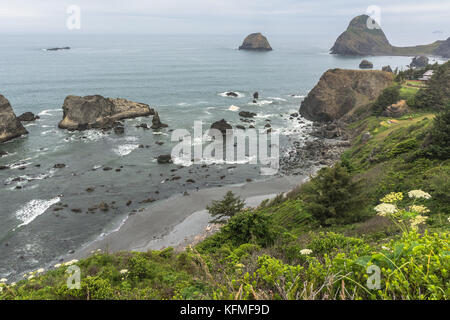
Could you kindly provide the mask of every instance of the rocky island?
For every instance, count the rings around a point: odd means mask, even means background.
[[[261,34],[262,33],[253,33],[246,37],[243,43],[239,48],[239,50],[264,51],[271,51],[272,49],[266,37]]]
[[[0,143],[5,142],[10,140],[21,136],[28,133],[16,116],[11,106],[9,101],[2,95],[0,95]]]
[[[337,120],[346,115],[356,108],[360,107],[376,99],[384,89],[393,84],[394,78],[393,74],[388,72],[380,71],[347,70],[339,69],[331,69],[324,73],[320,79],[318,84],[313,88],[302,103],[299,111],[302,116],[310,120],[326,122],[330,121]]]
[[[391,45],[384,32],[380,27],[369,29],[366,22],[371,18],[367,15],[360,15],[351,21],[346,31],[339,36],[331,49],[331,54],[354,55],[360,56],[371,55],[411,56],[428,55],[450,56],[450,38],[446,41],[437,41],[431,44],[408,47],[398,47]]]
[[[77,130],[84,130],[93,128],[102,129],[110,129],[114,127],[116,122],[123,119],[155,115],[155,111],[146,104],[134,102],[120,98],[106,98],[100,95],[95,95],[82,97],[70,95],[66,97],[63,106],[63,119],[58,125],[60,129]]]

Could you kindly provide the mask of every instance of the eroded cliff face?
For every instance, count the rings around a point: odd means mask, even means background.
[[[16,138],[28,133],[21,123],[17,118],[8,100],[2,95],[0,95],[0,143]]]
[[[310,92],[301,105],[300,110],[300,114],[309,120],[325,122],[337,120],[350,113],[355,109],[369,103],[377,98],[384,89],[393,84],[394,77],[392,73],[380,71],[345,70],[343,69],[331,69],[324,73],[316,86]]]
[[[260,33],[253,33],[246,37],[243,43],[239,48],[239,50],[245,50],[264,51],[268,51],[272,50],[272,49],[266,37],[264,36]]]

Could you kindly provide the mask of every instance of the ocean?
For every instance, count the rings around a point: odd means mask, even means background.
[[[0,159],[0,165],[11,166],[9,170],[0,170],[0,276],[9,279],[59,260],[61,256],[114,229],[130,214],[146,206],[146,199],[163,199],[175,194],[196,189],[243,183],[249,179],[262,179],[258,166],[247,164],[194,165],[188,166],[181,162],[169,165],[157,165],[156,156],[169,153],[176,142],[172,142],[169,129],[192,129],[195,121],[204,121],[204,131],[215,121],[225,119],[234,126],[241,123],[237,110],[256,112],[256,127],[262,127],[270,120],[273,129],[280,133],[282,147],[287,145],[290,137],[304,133],[309,122],[302,124],[289,118],[289,114],[298,111],[301,101],[316,84],[323,72],[330,68],[357,68],[363,57],[340,57],[328,54],[329,47],[315,45],[314,39],[284,37],[268,38],[275,51],[267,52],[248,52],[236,50],[244,38],[239,35],[214,36],[188,35],[77,35],[3,35],[0,44],[0,91],[10,102],[17,116],[28,110],[40,116],[39,120],[24,125],[29,132],[27,136],[0,145],[0,150],[7,151],[8,155]],[[163,123],[167,123],[170,128],[159,133],[135,127],[141,123],[151,124],[151,117],[125,120],[125,135],[95,131],[69,132],[56,127],[62,118],[62,105],[67,95],[93,95],[124,98],[148,104],[157,110]],[[370,57],[376,70],[387,64],[401,69],[411,62],[411,57]],[[109,204],[110,210],[92,212],[88,209],[102,202]],[[71,46],[70,50],[48,51],[44,48]],[[259,102],[254,105],[252,97],[254,91],[259,91]],[[239,97],[229,97],[224,94],[229,91],[236,91]],[[54,164],[66,164],[64,169],[55,169]],[[190,178],[196,183],[187,183]]]

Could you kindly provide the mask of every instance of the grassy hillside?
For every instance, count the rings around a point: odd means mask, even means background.
[[[442,134],[449,134],[447,117],[427,108],[416,106],[411,113],[398,119],[367,115],[347,127],[353,134],[352,147],[342,155],[341,162],[333,168],[324,168],[310,182],[253,209],[243,210],[231,218],[220,231],[194,247],[178,253],[171,249],[141,253],[126,252],[113,254],[97,252],[87,259],[68,263],[81,267],[81,289],[68,290],[66,282],[68,265],[60,265],[46,272],[35,272],[16,284],[1,284],[0,299],[448,299],[450,295],[449,279],[450,261],[449,235],[450,219],[450,160],[441,141]],[[402,98],[413,99],[421,90],[406,86],[400,89]],[[378,269],[381,275],[379,288],[372,280]],[[442,152],[438,154],[426,151],[437,149]]]

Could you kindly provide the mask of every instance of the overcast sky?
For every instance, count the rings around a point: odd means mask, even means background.
[[[67,32],[90,33],[170,33],[179,34],[183,33],[206,34],[244,34],[259,31],[269,35],[282,34],[329,34],[333,37],[344,30],[353,16],[365,13],[369,5],[378,5],[381,10],[381,25],[393,44],[407,44],[426,40],[446,38],[450,36],[450,0],[373,0],[369,1],[361,0],[201,0],[40,0],[0,0],[0,33],[63,33]],[[70,5],[77,5],[81,10],[81,30],[69,31],[66,26],[68,16],[67,9]]]

